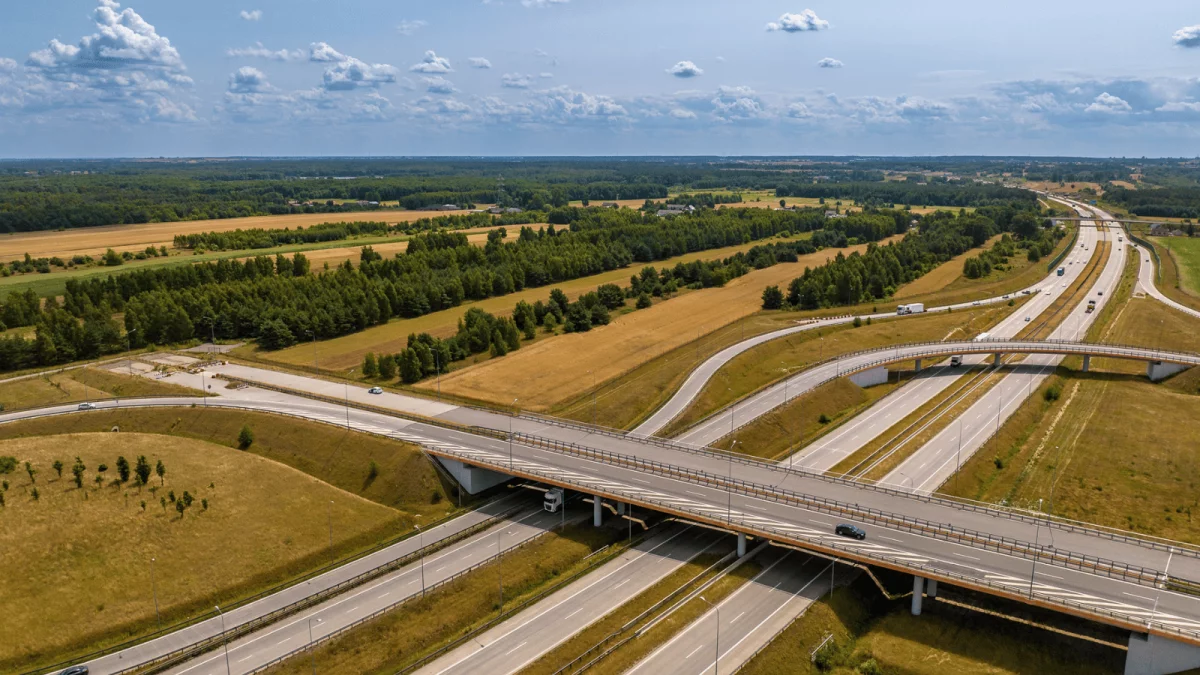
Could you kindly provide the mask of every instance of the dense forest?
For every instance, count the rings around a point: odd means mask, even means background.
[[[1036,195],[1030,191],[988,184],[922,184],[894,181],[873,183],[825,183],[792,184],[777,188],[775,196],[832,199],[852,199],[861,204],[874,205],[893,205],[974,207],[1016,203],[1031,205],[1036,204]]]
[[[1131,190],[1119,187],[1111,187],[1104,193],[1105,200],[1119,205],[1129,210],[1133,215],[1149,217],[1200,218],[1200,187],[1173,187],[1148,190]]]
[[[872,244],[865,253],[841,254],[821,267],[806,269],[803,275],[792,280],[785,295],[776,286],[764,289],[763,308],[778,309],[785,302],[792,307],[803,309],[853,305],[890,298],[902,284],[913,281],[952,257],[979,246],[1003,230],[1022,233],[1029,246],[1042,250],[1044,237],[1056,237],[1062,234],[1043,235],[1040,221],[1030,212],[1019,212],[1002,225],[984,213],[953,213],[940,211],[921,218],[919,229],[907,234],[901,241],[882,246]],[[979,273],[979,258],[972,258],[971,272]],[[997,258],[989,257],[987,264],[1000,264]],[[997,212],[1003,216],[1011,213],[1007,208]],[[1054,248],[1051,242],[1046,252]]]

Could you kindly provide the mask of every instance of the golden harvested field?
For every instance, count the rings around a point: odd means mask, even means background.
[[[441,378],[442,392],[506,405],[518,397],[525,408],[542,411],[562,401],[575,397],[592,385],[591,370],[600,383],[614,378],[696,338],[760,310],[762,289],[767,285],[785,284],[808,268],[820,265],[838,254],[865,250],[866,245],[842,249],[832,249],[801,257],[798,261],[751,272],[723,287],[694,291],[647,309],[622,316],[611,323],[586,333],[572,333],[538,343],[514,353],[454,372]]]
[[[165,619],[178,618],[176,610],[218,597],[226,589],[277,576],[282,568],[307,557],[316,562],[328,545],[327,511],[332,520],[334,544],[386,532],[396,522],[396,511],[335,488],[301,472],[247,452],[190,439],[128,433],[90,433],[0,441],[0,454],[31,462],[38,471],[34,486],[22,468],[4,477],[10,484],[3,513],[6,526],[0,530],[0,573],[5,579],[5,611],[0,614],[0,668],[8,672],[37,658],[56,657],[75,647],[116,637],[131,626],[153,625],[155,614],[149,561],[154,558],[158,601]],[[163,486],[153,474],[147,488],[112,484],[119,454],[133,461],[143,454],[152,465],[160,458],[167,469]],[[173,490],[178,499],[186,489],[196,499],[181,517],[170,502],[164,509],[158,500]],[[82,488],[76,488],[69,469],[78,455],[87,467]],[[101,486],[92,482],[102,461],[110,467]],[[57,458],[68,466],[60,479],[50,465]],[[205,511],[200,499],[210,501]]]
[[[445,214],[440,212],[418,211],[377,211],[331,214],[301,214],[129,225],[118,225],[60,231],[12,234],[0,237],[0,261],[19,259],[27,253],[34,257],[66,257],[77,254],[93,255],[104,252],[107,247],[120,251],[138,251],[150,246],[171,246],[175,235],[214,231],[219,232],[253,228],[272,229],[306,227],[327,222],[372,222],[403,223]]]
[[[344,261],[348,260],[357,266],[360,259],[361,250],[365,243],[360,243],[355,245],[335,248],[318,249],[304,252],[305,257],[309,260],[312,272],[316,273],[322,271],[324,264],[328,263],[331,268],[339,265]],[[368,244],[378,253],[386,259],[391,258],[398,254],[403,254],[407,249],[408,243],[407,238],[395,241]],[[487,231],[496,228],[488,228],[484,230],[466,230],[468,242],[479,247],[487,243]],[[540,225],[532,225],[536,228]]]
[[[1054,194],[1072,194],[1077,193],[1085,188],[1090,188],[1094,191],[1096,195],[1102,195],[1104,192],[1100,184],[1092,182],[1070,182],[1063,184],[1050,181],[1026,181],[1025,187],[1036,190],[1047,191]]]
[[[456,331],[458,320],[468,309],[476,307],[497,315],[508,315],[520,300],[531,302],[547,299],[552,288],[558,288],[573,299],[606,283],[615,283],[623,287],[628,285],[629,278],[641,268],[633,266],[549,286],[528,289],[515,293],[464,304],[460,306],[414,318],[397,320],[353,334],[317,343],[317,361],[323,369],[345,370],[359,366],[366,352],[393,353],[403,350],[407,345],[407,336],[412,333],[427,332],[438,337],[448,337]],[[741,245],[688,254],[650,264],[657,268],[672,266],[676,263],[723,258],[776,239],[772,239]],[[257,357],[293,366],[307,366],[313,363],[313,345],[308,343],[275,352],[258,352]],[[806,233],[792,239],[805,238],[812,235]]]

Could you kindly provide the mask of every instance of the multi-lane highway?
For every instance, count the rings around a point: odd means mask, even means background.
[[[990,438],[1055,369],[1064,357],[1055,355],[1033,355],[1022,361],[1018,367],[985,393],[960,415],[956,423],[947,426],[883,478],[883,482],[906,487],[918,491],[933,491],[939,487]],[[1100,236],[1110,244],[1110,255],[1099,275],[1078,304],[1072,307],[1063,321],[1049,337],[1053,340],[1073,340],[1084,335],[1113,295],[1124,271],[1128,249],[1128,242],[1117,242],[1117,230],[1105,230]],[[1087,303],[1092,300],[1096,301],[1095,312],[1087,312]]]

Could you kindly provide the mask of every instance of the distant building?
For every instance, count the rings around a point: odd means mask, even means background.
[[[452,204],[442,204],[444,205],[430,207],[426,210],[441,211],[456,211],[463,210],[458,205]]]
[[[503,213],[504,209],[497,207],[492,207],[488,209],[488,213],[495,215],[499,215]]]
[[[602,202],[602,208],[611,208],[615,209],[619,208],[619,204],[616,202]]]
[[[522,213],[523,209],[515,207],[511,207],[504,209],[504,213],[509,214],[515,214]]]
[[[679,215],[683,212],[677,210],[663,209],[659,209],[656,214],[659,217],[664,217],[675,216]]]
[[[841,214],[836,211],[832,210],[825,211],[825,218],[842,218],[846,217],[846,214]]]

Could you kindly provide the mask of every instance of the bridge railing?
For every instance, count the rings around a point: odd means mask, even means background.
[[[1018,599],[1027,598],[1029,602],[1055,609],[1067,609],[1079,614],[1116,622],[1125,627],[1131,627],[1185,640],[1193,644],[1200,644],[1200,629],[1190,630],[1137,615],[1106,608],[1111,602],[1104,598],[1096,597],[1093,603],[1035,590],[1036,582],[1027,586],[1017,578],[1005,577],[1011,582],[1003,585],[994,578],[972,576],[914,561],[910,558],[888,554],[877,549],[863,549],[834,538],[815,542],[789,530],[744,521],[724,521],[694,509],[690,510],[676,502],[669,502],[642,494],[618,494],[611,488],[600,489],[566,477],[559,471],[547,471],[532,467],[524,459],[519,472],[545,482],[561,484],[585,493],[605,492],[618,499],[641,503],[662,511],[717,523],[725,522],[740,529],[805,548],[821,549],[844,557],[903,570],[929,578],[940,579],[969,588],[975,588]],[[501,459],[484,459],[477,454],[438,448],[430,450],[435,454],[451,455],[463,461],[503,472],[513,472]],[[593,450],[597,458],[606,452]]]
[[[514,441],[592,460],[727,490],[735,490],[741,494],[798,507],[813,509],[832,515],[867,521],[879,525],[1007,554],[1156,587],[1166,577],[1158,571],[1098,557],[1066,551],[1042,544],[1032,544],[1018,540],[863,506],[743,480],[732,476],[722,476],[698,469],[684,467],[561,441],[514,432]]]

